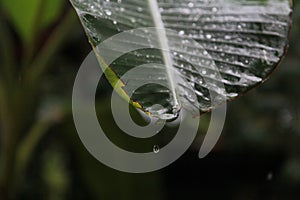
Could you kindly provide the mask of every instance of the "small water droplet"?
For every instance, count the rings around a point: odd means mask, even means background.
[[[136,19],[135,18],[131,18],[130,20],[132,23],[136,23]]]
[[[271,172],[270,171],[267,175],[267,180],[270,181],[273,179],[273,173]]]
[[[212,35],[210,34],[206,34],[206,38],[209,39],[213,38],[212,37]]]
[[[230,35],[226,35],[225,34],[224,39],[229,40],[231,39],[231,36]]]
[[[157,145],[154,145],[153,150],[154,153],[159,153],[160,149],[161,148]]]
[[[218,8],[214,7],[212,8],[212,12],[217,12],[218,10]]]
[[[179,35],[181,35],[181,36],[185,34],[185,33],[182,29],[180,32],[179,30]]]
[[[112,15],[112,12],[110,10],[106,10],[105,12],[108,16]]]
[[[193,6],[194,8],[194,4],[195,3],[192,2],[188,3],[188,7],[192,8]]]
[[[138,12],[142,12],[143,10],[143,8],[142,7],[138,7],[137,10]]]

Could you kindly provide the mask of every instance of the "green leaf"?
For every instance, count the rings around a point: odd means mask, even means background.
[[[36,18],[36,16],[38,12],[40,0],[18,1],[20,0],[2,0],[3,7],[4,7],[10,19],[13,23],[18,33],[19,33],[23,40],[28,41],[35,26],[34,22]]]
[[[198,109],[203,112],[209,111],[226,100],[233,100],[255,86],[265,81],[284,56],[288,42],[288,37],[291,21],[291,6],[289,0],[251,0],[149,0],[145,1],[135,0],[71,0],[80,18],[95,51],[108,79],[119,93],[144,111],[161,118],[174,118],[181,108],[188,106],[191,110]],[[135,31],[129,41],[115,34],[140,27],[158,27],[152,31]],[[157,63],[151,67],[147,67],[126,76],[128,72],[138,66],[151,63]],[[136,87],[143,82],[168,84],[168,88],[154,84],[149,84],[136,90]],[[120,57],[112,62],[108,56],[120,54]],[[138,50],[124,53],[128,48],[133,46]],[[162,51],[157,48],[152,49],[148,46],[158,46],[167,51]],[[121,80],[122,84],[115,85],[118,80]],[[103,47],[102,41],[108,42]],[[109,42],[104,40],[110,38]],[[159,103],[162,107],[157,106]]]
[[[52,23],[59,18],[61,13],[62,13],[64,4],[64,1],[60,0],[44,0],[44,10],[43,17],[41,22],[41,26],[42,28],[46,27]]]
[[[36,35],[40,30],[40,29],[45,27],[52,23],[52,22],[58,18],[59,14],[62,10],[64,1],[58,0],[28,0],[24,1],[16,0],[1,0],[1,3],[10,20],[13,24],[17,32],[20,36],[23,41],[26,42],[33,40]]]

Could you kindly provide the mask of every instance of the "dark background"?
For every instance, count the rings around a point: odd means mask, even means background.
[[[197,155],[201,142],[201,133],[187,152],[173,164],[159,171],[145,174],[129,174],[113,170],[103,165],[91,156],[82,144],[74,127],[71,110],[72,87],[79,66],[91,49],[77,17],[67,1],[42,1],[30,0],[21,2],[16,0],[0,0],[0,98],[1,170],[0,199],[47,199],[51,200],[68,199],[198,199],[235,199],[240,200],[255,199],[299,199],[300,195],[300,82],[300,2],[295,0],[293,19],[293,26],[290,39],[290,47],[286,58],[266,83],[237,100],[228,104],[226,123],[220,139],[213,151],[205,159],[198,159]],[[108,102],[111,89],[104,79],[98,86],[102,88],[97,95],[97,110],[104,118],[99,122],[110,128],[109,134],[120,143],[126,143],[121,136],[116,137],[120,132],[113,124]],[[209,116],[204,116],[203,126],[207,125]]]

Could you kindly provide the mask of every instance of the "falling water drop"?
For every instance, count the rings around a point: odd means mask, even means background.
[[[157,145],[154,145],[153,150],[154,153],[159,153],[160,149],[161,148]]]

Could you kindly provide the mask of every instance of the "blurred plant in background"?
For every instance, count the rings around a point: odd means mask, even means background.
[[[76,19],[70,9],[66,7],[66,2],[58,0],[48,0],[44,1],[34,0],[27,1],[7,0],[1,1],[1,14],[0,18],[1,22],[0,37],[1,48],[0,101],[1,127],[1,163],[0,173],[1,199],[6,199],[15,195],[17,190],[19,181],[24,178],[23,174],[26,169],[37,144],[52,125],[60,121],[65,114],[64,108],[60,98],[58,101],[50,100],[56,96],[50,95],[43,83],[47,78],[51,78],[48,68],[54,65],[57,70],[63,66],[57,62],[57,53],[69,36]],[[53,84],[56,80],[50,80],[48,84]]]
[[[294,19],[289,53],[270,81],[234,103],[230,103],[226,125],[222,137],[213,153],[206,159],[198,160],[196,155],[199,148],[199,141],[195,141],[194,147],[172,166],[154,173],[136,175],[117,172],[104,166],[90,156],[79,140],[72,121],[71,110],[71,95],[74,78],[81,62],[90,49],[76,15],[67,1],[55,0],[0,0],[0,107],[0,199],[161,199],[200,199],[298,199],[300,195],[300,128],[299,124],[300,108],[299,78],[300,32],[300,0],[295,0]],[[110,89],[103,80],[101,84],[108,90],[98,93],[98,112],[110,116],[108,105],[107,93]],[[109,127],[110,132],[117,137],[119,130],[106,118],[102,123]]]

